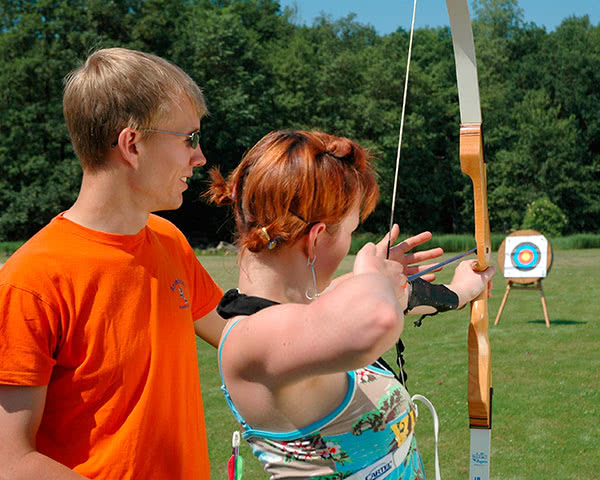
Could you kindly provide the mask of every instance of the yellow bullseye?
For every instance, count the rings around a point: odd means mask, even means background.
[[[533,256],[533,254],[529,251],[524,251],[520,253],[519,258],[520,256],[519,260],[523,263],[527,264],[528,263],[532,260]]]

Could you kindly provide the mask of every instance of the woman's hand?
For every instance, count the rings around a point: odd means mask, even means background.
[[[405,267],[402,262],[386,259],[384,254],[378,246],[372,243],[366,243],[357,254],[354,262],[353,275],[357,275],[371,273],[377,273],[384,276],[389,279],[394,290],[396,296],[403,310],[406,308],[408,302],[407,285],[407,275],[404,273]]]
[[[484,272],[477,272],[473,270],[478,261],[474,259],[462,261],[456,268],[452,281],[448,287],[458,295],[459,299],[459,304],[458,308],[462,308],[466,304],[478,296],[485,288],[489,283],[488,297],[491,296],[492,278],[496,272],[495,267],[489,266]]]
[[[433,265],[434,264],[417,265],[413,264],[428,261],[440,257],[443,253],[443,249],[438,248],[407,254],[411,250],[415,247],[431,240],[432,236],[431,232],[426,231],[408,238],[390,248],[390,252],[389,259],[401,263],[404,267],[404,273],[408,276],[419,272]],[[388,238],[391,232],[391,242],[392,246],[397,240],[399,235],[399,226],[395,224],[390,232],[387,233],[381,241],[377,243],[377,247],[378,255],[387,256]],[[434,272],[423,275],[423,279],[430,282],[436,279]],[[441,266],[437,271],[441,270]]]

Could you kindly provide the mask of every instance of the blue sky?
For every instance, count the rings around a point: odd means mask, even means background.
[[[400,26],[409,29],[412,12],[413,0],[280,0],[281,7],[297,4],[300,23],[311,24],[314,18],[323,12],[331,15],[335,19],[346,16],[350,13],[356,13],[358,22],[373,25],[380,34],[386,34],[396,30]],[[580,16],[588,14],[593,25],[598,25],[600,21],[600,0],[519,0],[519,6],[524,12],[524,18],[526,22],[532,22],[540,26],[545,26],[547,31],[553,30],[563,19],[572,15]],[[417,0],[416,27],[448,25],[448,19],[445,0]]]

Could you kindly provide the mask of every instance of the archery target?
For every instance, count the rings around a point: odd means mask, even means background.
[[[507,278],[542,278],[546,277],[547,269],[547,256],[548,244],[547,240],[543,235],[537,236],[515,236],[506,238],[504,269],[504,276]]]
[[[540,252],[537,246],[530,242],[523,242],[513,249],[510,256],[511,261],[513,266],[518,269],[524,271],[529,271],[535,268],[539,263],[541,256]]]

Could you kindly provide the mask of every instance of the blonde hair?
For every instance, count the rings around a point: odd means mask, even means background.
[[[369,152],[358,144],[344,137],[338,137],[315,131],[290,131],[273,131],[261,139],[244,157],[237,168],[225,179],[215,168],[210,171],[212,182],[206,195],[216,205],[232,205],[236,222],[236,242],[239,248],[255,252],[273,248],[275,244],[293,243],[306,233],[314,222],[324,222],[332,233],[355,205],[359,205],[361,221],[365,219],[374,209],[379,197],[379,192]]]
[[[118,138],[120,131],[128,127],[133,129],[152,128],[152,122],[164,120],[180,102],[186,97],[195,108],[200,119],[207,113],[205,101],[200,88],[183,70],[171,63],[154,55],[122,48],[110,48],[96,51],[88,57],[84,65],[66,76],[63,102],[63,113],[74,148],[84,168],[97,169],[104,165],[107,152]],[[151,132],[143,131],[142,136],[150,136]]]

